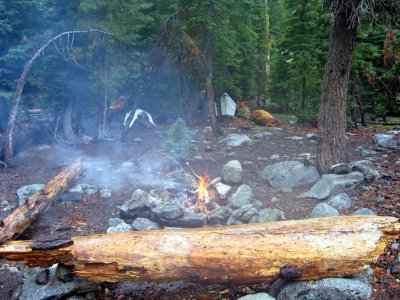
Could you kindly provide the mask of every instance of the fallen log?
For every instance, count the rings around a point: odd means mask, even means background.
[[[48,206],[75,181],[80,174],[82,169],[81,161],[78,160],[53,178],[45,187],[26,200],[24,204],[15,210],[8,216],[4,220],[0,220],[0,244],[5,242],[23,233],[37,217],[41,212],[45,211]]]
[[[0,246],[0,257],[16,261],[24,261],[30,266],[46,267],[56,263],[62,263],[73,266],[75,275],[97,282],[126,280],[141,281],[172,281],[181,280],[190,282],[213,283],[248,283],[271,282],[279,277],[289,280],[313,280],[330,277],[344,277],[358,275],[370,264],[376,262],[388,244],[398,237],[400,226],[398,218],[371,216],[342,216],[338,217],[287,221],[219,227],[209,227],[193,229],[163,230],[118,233],[76,237],[70,240],[48,241],[13,241]]]

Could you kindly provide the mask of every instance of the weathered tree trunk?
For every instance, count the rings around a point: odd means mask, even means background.
[[[328,59],[326,63],[320,111],[318,121],[318,151],[317,158],[319,169],[322,173],[326,173],[332,165],[348,161],[345,136],[346,122],[346,103],[348,82],[351,69],[352,55],[356,43],[357,23],[357,19],[356,8],[358,7],[360,0],[356,0],[345,3],[338,1],[334,14],[331,32],[331,42]],[[354,19],[351,20],[352,15]]]
[[[9,260],[24,261],[30,266],[46,267],[59,262],[74,266],[74,273],[79,276],[96,282],[125,280],[144,281],[171,281],[182,280],[191,282],[214,283],[256,283],[273,281],[280,277],[287,280],[315,280],[321,278],[351,276],[361,273],[370,264],[375,262],[384,251],[385,247],[398,237],[400,224],[397,218],[372,216],[343,216],[337,217],[287,221],[192,229],[162,230],[118,233],[76,237],[71,240],[13,241],[0,247],[0,256]]]
[[[62,37],[82,33],[100,32],[105,33],[105,32],[95,29],[87,29],[89,30],[68,31],[60,34],[52,38],[37,51],[32,57],[25,65],[22,73],[18,81],[15,94],[13,98],[13,101],[7,125],[6,138],[6,147],[5,160],[8,166],[12,166],[13,164],[14,147],[13,142],[13,138],[15,123],[19,105],[20,104],[22,92],[25,84],[26,78],[34,62],[38,57],[44,53],[44,51],[56,41]]]
[[[41,212],[45,211],[48,206],[75,181],[80,174],[82,168],[80,159],[78,161],[71,165],[56,176],[41,190],[35,194],[25,202],[26,203],[13,211],[8,217],[3,220],[0,220],[0,244],[5,242],[23,233],[37,217]]]
[[[63,130],[65,139],[69,141],[74,141],[78,138],[77,137],[72,127],[72,119],[73,105],[75,101],[74,96],[71,95],[66,101],[64,112],[63,121]]]
[[[206,35],[205,52],[206,59],[205,57],[206,87],[206,93],[208,101],[208,114],[210,119],[210,123],[213,133],[217,136],[223,135],[222,134],[221,128],[218,126],[216,112],[216,108],[215,93],[213,83],[213,70],[212,51],[211,38],[207,32]]]
[[[98,119],[97,126],[98,124],[97,136],[97,140],[102,141],[109,137],[107,117],[108,117],[108,111],[109,105],[107,97],[106,88],[107,75],[106,62],[106,49],[102,49],[99,54],[98,67],[98,72],[99,76],[98,81]]]

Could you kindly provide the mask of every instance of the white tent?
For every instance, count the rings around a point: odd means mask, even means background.
[[[236,108],[236,104],[232,99],[227,93],[224,93],[221,97],[220,101],[221,103],[221,114],[223,115],[234,116],[235,114]]]

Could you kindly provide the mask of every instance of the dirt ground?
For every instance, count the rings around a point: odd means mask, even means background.
[[[160,156],[161,132],[167,128],[149,129],[137,130],[129,133],[129,143],[121,144],[116,133],[115,141],[87,145],[71,146],[60,144],[53,144],[46,148],[34,146],[18,154],[15,159],[16,167],[11,169],[0,169],[0,205],[0,219],[4,218],[11,212],[2,210],[6,200],[9,204],[16,205],[16,190],[25,185],[36,183],[46,183],[60,171],[79,157],[90,166],[78,182],[92,184],[99,188],[107,188],[112,190],[112,198],[105,200],[97,194],[90,196],[86,195],[81,202],[65,202],[57,201],[29,229],[21,238],[28,239],[65,234],[73,236],[104,233],[107,227],[109,218],[118,215],[118,206],[128,199],[136,188],[161,188],[168,172],[154,172],[148,177],[144,174],[136,174],[116,178],[114,171],[124,162],[129,161],[141,166],[140,170],[145,171],[147,162],[152,161],[152,156]],[[305,138],[306,133],[314,133],[316,129],[291,126],[282,126],[282,131],[256,127],[234,120],[224,121],[223,128],[225,133],[243,133],[252,136],[258,131],[269,130],[273,135],[255,140],[253,144],[230,148],[222,144],[208,131],[204,131],[204,126],[196,127],[195,143],[199,151],[190,155],[187,160],[195,171],[200,174],[207,173],[212,179],[221,175],[223,165],[233,159],[238,159],[243,167],[243,182],[252,187],[255,198],[263,202],[264,207],[278,208],[283,211],[287,219],[306,219],[317,202],[307,199],[296,199],[296,195],[307,189],[296,189],[287,193],[276,191],[260,179],[259,174],[266,166],[284,160],[299,159],[299,154],[308,153],[315,155],[316,143]],[[383,178],[377,182],[360,186],[349,193],[354,201],[354,207],[340,213],[349,214],[359,208],[366,207],[373,209],[379,215],[400,216],[400,165],[395,164],[400,158],[400,150],[378,152],[373,161],[374,165],[382,169]],[[183,285],[177,287],[173,285],[154,286],[149,284],[139,292],[134,292],[122,284],[104,284],[102,290],[96,295],[99,299],[234,299],[252,291],[265,291],[266,286],[260,285],[245,287]],[[399,269],[395,262],[398,250],[388,248],[375,267],[374,299],[400,299],[399,274],[393,274]],[[382,130],[369,128],[354,130],[348,135],[350,160],[361,160],[360,152],[355,149],[359,146],[371,150],[375,149],[371,137]],[[6,299],[13,287],[13,277],[5,277],[4,271],[2,275],[0,298]],[[295,136],[302,137],[302,140],[290,139]],[[140,138],[141,142],[132,142],[136,138]],[[379,197],[384,198],[383,202],[376,201]],[[280,201],[270,201],[276,196]],[[393,270],[390,275],[386,270]],[[9,262],[1,261],[4,265]]]

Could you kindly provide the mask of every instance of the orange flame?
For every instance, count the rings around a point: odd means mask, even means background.
[[[209,193],[207,187],[207,186],[211,180],[210,179],[207,175],[201,175],[198,182],[195,186],[197,194],[196,199],[197,197],[197,201],[193,208],[196,212],[207,213],[209,212],[207,205],[208,204],[210,200]]]

